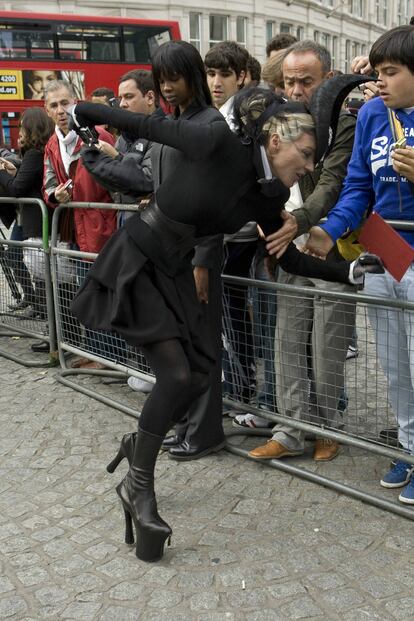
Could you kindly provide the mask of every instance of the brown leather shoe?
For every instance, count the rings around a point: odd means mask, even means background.
[[[81,358],[73,363],[71,368],[80,369],[96,369],[103,370],[107,368],[104,364],[85,358]]]
[[[313,457],[315,461],[330,461],[336,457],[339,451],[339,444],[337,441],[326,438],[322,438],[315,441],[315,445]]]
[[[77,368],[81,368],[86,364],[90,363],[91,361],[90,359],[83,357],[81,357],[72,362],[70,366],[75,369]]]
[[[283,457],[290,457],[297,456],[303,454],[303,451],[295,451],[291,450],[284,446],[279,442],[274,440],[270,440],[265,444],[260,446],[252,450],[248,453],[250,457],[257,459],[277,459]]]
[[[89,362],[81,367],[81,368],[94,369],[104,370],[108,368],[102,363],[95,361],[87,361]]]

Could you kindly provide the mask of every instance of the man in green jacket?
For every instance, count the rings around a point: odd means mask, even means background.
[[[310,420],[336,429],[339,425],[338,402],[344,387],[344,364],[355,326],[355,304],[313,296],[291,296],[282,291],[278,296],[275,347],[278,410],[280,414],[298,420],[309,420],[311,384],[310,375],[313,381],[316,413]],[[302,236],[334,207],[339,196],[352,151],[356,118],[345,113],[340,116],[335,142],[325,160],[291,189],[291,196],[284,213],[285,224],[282,229],[267,238],[267,251],[278,258],[292,239],[300,247],[305,241]],[[314,91],[323,81],[332,77],[330,52],[312,41],[302,41],[292,45],[286,51],[283,63],[283,73],[286,95],[289,99],[308,103]],[[251,451],[249,456],[259,459],[279,458],[298,455],[304,452],[304,432],[284,423],[275,425],[271,441]],[[325,282],[292,275],[279,269],[278,283],[328,289],[339,293],[355,291],[353,286]],[[314,458],[317,462],[331,460],[338,454],[338,442],[320,438],[315,445]],[[334,249],[327,260],[343,260],[338,251]],[[312,353],[309,357],[309,345]]]

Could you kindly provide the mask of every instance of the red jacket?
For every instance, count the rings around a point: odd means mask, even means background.
[[[54,196],[54,191],[57,186],[71,178],[73,182],[72,202],[95,202],[112,203],[112,198],[108,191],[97,183],[84,167],[79,154],[83,143],[78,139],[69,169],[69,177],[66,173],[61,157],[58,138],[55,132],[49,140],[45,148],[44,163],[44,182],[42,191],[46,203],[51,207],[56,207],[58,204]],[[116,212],[110,210],[82,208],[73,208],[76,241],[81,251],[98,253],[116,229]],[[102,128],[97,127],[99,138],[113,145],[114,141],[112,136]]]

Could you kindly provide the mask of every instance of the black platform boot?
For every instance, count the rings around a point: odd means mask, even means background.
[[[121,441],[120,447],[116,456],[107,466],[106,469],[109,473],[113,473],[121,461],[125,458],[128,460],[129,466],[131,466],[133,458],[134,452],[137,433],[133,432],[124,435]]]
[[[134,523],[136,534],[136,555],[139,559],[149,562],[157,561],[162,558],[165,543],[167,539],[169,545],[172,532],[171,528],[158,514],[154,488],[154,468],[161,444],[164,438],[138,428],[133,459],[130,469],[123,481],[117,486],[116,490],[121,500],[124,509],[126,525],[125,539],[126,543],[134,543],[132,523]]]

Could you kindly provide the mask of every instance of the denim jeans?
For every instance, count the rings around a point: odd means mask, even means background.
[[[389,389],[389,399],[399,426],[399,441],[406,450],[413,454],[414,450],[414,312],[372,305],[368,307],[369,319],[376,336],[377,351],[382,368],[387,378]],[[366,274],[364,293],[377,297],[383,297],[388,299],[414,302],[414,264],[412,264],[399,283],[387,272],[380,275]]]

